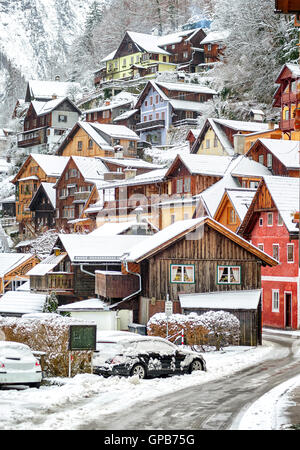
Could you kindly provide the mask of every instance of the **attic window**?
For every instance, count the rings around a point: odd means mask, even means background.
[[[67,115],[59,115],[58,117],[58,121],[61,122],[67,122]]]

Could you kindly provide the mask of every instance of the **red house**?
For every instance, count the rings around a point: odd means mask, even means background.
[[[239,230],[239,234],[256,246],[279,261],[277,267],[262,267],[263,308],[263,325],[278,328],[299,329],[300,323],[299,248],[299,222],[293,218],[299,209],[299,179],[291,177],[271,176],[265,176],[261,182]]]

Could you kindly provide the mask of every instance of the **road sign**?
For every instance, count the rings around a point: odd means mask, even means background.
[[[70,325],[69,332],[69,351],[78,351],[85,350],[96,351],[96,325]]]
[[[165,303],[165,313],[167,317],[173,314],[173,302],[168,300]]]

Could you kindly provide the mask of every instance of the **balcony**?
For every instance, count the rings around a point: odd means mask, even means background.
[[[282,105],[286,105],[295,104],[297,103],[296,92],[290,91],[292,92],[283,93],[281,97],[281,101]]]
[[[135,292],[139,289],[139,280],[138,276],[130,274],[123,274],[122,272],[104,271],[96,271],[95,293],[100,296],[105,298],[109,298],[118,299],[124,298]]]
[[[294,124],[295,120],[293,119],[289,119],[291,120],[281,120],[279,123],[279,128],[283,131],[290,131],[294,130]]]
[[[155,129],[164,128],[165,126],[165,120],[161,119],[160,120],[156,120],[141,122],[136,125],[136,131],[154,130]]]
[[[86,201],[89,197],[91,193],[91,191],[84,191],[80,192],[75,192],[74,195],[74,199],[73,203],[85,203]],[[65,196],[64,198],[66,198]]]

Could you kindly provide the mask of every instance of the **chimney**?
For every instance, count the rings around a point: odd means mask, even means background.
[[[53,93],[52,96],[53,101],[55,99],[57,99],[57,94]]]
[[[59,247],[54,247],[53,250],[54,250],[54,254],[55,256],[59,256],[61,253],[61,251]]]

